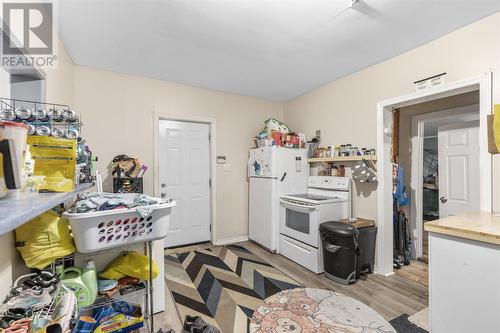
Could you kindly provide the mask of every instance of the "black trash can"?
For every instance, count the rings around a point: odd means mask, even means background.
[[[349,224],[335,221],[321,223],[320,228],[323,250],[323,255],[325,275],[332,280],[346,285],[357,280],[358,275],[357,271],[358,263],[358,240],[359,232],[357,228]]]
[[[357,268],[357,277],[358,279],[361,273],[373,273],[374,269],[374,264],[376,241],[376,237],[377,229],[375,226],[358,228],[359,232],[358,241],[358,252],[359,254]]]
[[[369,223],[365,220],[361,223],[349,224],[351,223],[333,221],[320,224],[320,230],[323,246],[323,255],[325,274],[330,279],[343,284],[349,284],[358,280],[361,273],[373,273],[376,236],[377,229],[373,223]],[[357,224],[361,228],[356,228]]]

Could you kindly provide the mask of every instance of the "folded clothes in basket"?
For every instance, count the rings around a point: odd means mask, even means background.
[[[154,205],[164,203],[170,202],[172,199],[163,199],[150,197],[144,194],[130,193],[119,193],[94,192],[92,193],[85,193],[80,195],[79,198],[69,210],[70,213],[84,213],[98,211],[103,211],[121,208],[135,208],[142,218],[146,218],[150,216],[154,209]]]

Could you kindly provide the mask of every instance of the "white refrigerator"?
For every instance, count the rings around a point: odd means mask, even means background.
[[[286,194],[293,194],[306,193],[309,174],[309,165],[307,161],[307,149],[296,149],[273,146],[269,147],[255,148],[250,150],[248,165],[249,187],[249,239],[274,252],[278,251],[279,227],[279,197]]]

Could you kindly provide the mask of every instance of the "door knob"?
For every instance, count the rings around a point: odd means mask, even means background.
[[[442,203],[446,203],[447,202],[447,198],[445,198],[444,196],[440,198],[440,200]]]

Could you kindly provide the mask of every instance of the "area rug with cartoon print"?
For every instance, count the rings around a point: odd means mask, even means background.
[[[303,333],[314,332],[323,333],[382,333],[395,332],[392,326],[373,310],[359,301],[332,291],[304,288],[300,284],[245,248],[237,245],[211,247],[207,249],[195,249],[189,252],[169,254],[165,256],[165,273],[167,286],[173,298],[179,316],[182,322],[186,315],[201,316],[204,321],[220,329],[224,333],[243,332],[261,333],[280,333],[284,332]]]
[[[308,288],[298,288],[280,292],[268,298],[257,308],[251,320],[249,329],[250,333],[282,333],[286,332],[297,333],[390,333],[397,332],[382,316],[366,305],[350,297],[328,290]]]

